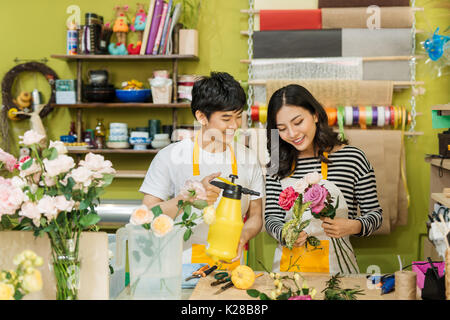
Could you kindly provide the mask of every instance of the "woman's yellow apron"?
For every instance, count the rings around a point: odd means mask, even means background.
[[[340,238],[345,242],[342,246],[338,246],[335,239],[328,237],[325,233],[322,227],[322,220],[313,217],[309,209],[304,212],[302,217],[302,221],[310,219],[310,224],[303,230],[310,236],[314,236],[320,240],[320,245],[316,248],[308,244],[301,247],[295,247],[291,250],[279,244],[275,251],[273,266],[272,268],[274,272],[284,271],[297,272],[314,272],[335,274],[339,272],[342,274],[359,273],[357,262],[348,236]],[[336,211],[336,218],[348,218],[348,208],[344,196],[338,187],[332,182],[327,180],[328,166],[323,161],[321,171],[323,179],[320,184],[327,188],[331,195],[335,206],[337,198],[339,198],[339,206]],[[287,187],[296,185],[299,180],[288,177],[281,181],[283,191]],[[291,208],[287,213],[285,218],[285,222],[291,221],[293,213]],[[348,265],[344,264],[341,257],[345,254],[351,261]]]

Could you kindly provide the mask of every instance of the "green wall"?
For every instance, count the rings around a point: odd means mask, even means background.
[[[424,162],[424,154],[438,152],[437,133],[443,131],[431,129],[430,106],[449,102],[449,77],[436,78],[428,65],[421,59],[417,67],[417,80],[425,81],[426,94],[418,98],[416,110],[424,115],[417,118],[416,130],[425,132],[423,136],[406,140],[407,177],[411,200],[408,225],[397,228],[389,235],[353,240],[362,272],[369,265],[378,264],[383,272],[391,272],[398,268],[397,253],[407,263],[418,258],[419,234],[424,233],[429,199],[429,165]],[[1,77],[15,65],[14,59],[49,59],[48,66],[54,69],[61,79],[75,78],[75,64],[50,58],[50,54],[64,54],[66,49],[66,35],[65,22],[68,16],[66,10],[69,5],[78,5],[81,9],[83,22],[85,12],[96,12],[108,20],[113,18],[113,7],[118,4],[129,4],[133,13],[136,2],[125,1],[49,0],[0,1],[0,36],[2,40],[0,66]],[[202,14],[199,23],[199,61],[181,61],[179,68],[179,74],[207,74],[211,71],[227,71],[240,80],[247,80],[247,68],[238,61],[247,58],[247,37],[240,35],[240,30],[247,30],[247,15],[239,13],[240,9],[248,8],[248,2],[241,0],[215,1],[203,1]],[[112,82],[117,86],[123,81],[133,79],[146,82],[154,70],[170,68],[170,63],[164,62],[91,62],[85,64],[85,70],[107,68],[111,75]],[[83,112],[86,128],[95,126],[96,117],[104,118],[106,124],[115,121],[127,121],[130,127],[146,126],[148,119],[159,118],[165,124],[171,124],[171,112],[163,110],[91,110]],[[56,109],[44,121],[49,137],[55,140],[68,132],[71,120],[75,119],[75,112],[67,109]],[[425,13],[417,13],[417,28],[431,33],[439,25],[443,31],[448,25],[443,9],[432,9],[427,7],[428,1],[416,1],[416,7],[426,5]],[[105,198],[138,199],[143,197],[137,191],[142,181],[135,179],[116,179],[106,193]],[[108,157],[118,169],[146,170],[151,160],[148,155],[115,155]],[[31,90],[37,85],[47,101],[49,92],[40,75],[23,74],[18,78],[14,90]],[[256,255],[269,264],[275,246],[274,241],[265,233],[256,238]],[[10,122],[10,137],[18,137],[30,127],[28,121]],[[410,107],[409,101],[412,90],[405,90],[395,94],[394,104]],[[189,110],[184,110],[179,113],[179,124],[191,124],[193,119]],[[12,151],[16,156],[18,152],[17,138],[11,142]],[[424,33],[417,40],[418,54],[422,51],[419,41],[424,40]],[[255,253],[250,257],[251,266],[256,264]]]

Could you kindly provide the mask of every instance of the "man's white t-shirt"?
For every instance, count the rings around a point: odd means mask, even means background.
[[[166,201],[179,194],[187,180],[194,180],[201,181],[204,177],[217,172],[221,172],[220,176],[231,181],[228,175],[232,174],[232,160],[229,146],[225,152],[215,153],[211,153],[199,148],[199,161],[200,175],[193,177],[193,150],[194,144],[191,139],[185,139],[171,144],[159,151],[151,163],[143,183],[139,191],[143,193],[151,195]],[[238,168],[238,178],[235,183],[252,190],[260,193],[259,196],[242,195],[241,201],[242,215],[245,216],[249,207],[250,200],[254,200],[264,197],[264,177],[256,154],[251,150],[242,144],[234,143],[233,147]],[[209,226],[202,222],[197,225],[193,230],[193,234],[189,240],[184,243],[183,250],[183,263],[191,263],[192,244],[200,244],[207,245],[207,237]],[[221,198],[220,195],[214,205],[216,208]],[[181,214],[175,220],[176,222],[181,220]]]

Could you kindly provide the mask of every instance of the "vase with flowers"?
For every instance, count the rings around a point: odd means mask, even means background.
[[[45,137],[32,130],[26,132],[21,138],[20,144],[30,149],[30,155],[23,157],[15,164],[14,168],[9,167],[15,176],[7,179],[0,177],[0,222],[4,228],[33,231],[35,236],[48,236],[51,246],[52,262],[56,283],[56,299],[61,300],[72,300],[78,298],[80,266],[79,247],[81,232],[88,230],[97,230],[96,224],[100,219],[95,209],[105,188],[110,185],[113,179],[115,172],[110,161],[104,160],[103,156],[90,153],[86,155],[85,159],[76,164],[71,156],[66,155],[67,149],[61,141],[50,141],[49,147],[42,147],[41,142]]]

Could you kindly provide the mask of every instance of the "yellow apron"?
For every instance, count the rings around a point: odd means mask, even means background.
[[[191,263],[207,263],[211,266],[215,264],[219,264],[219,269],[223,269],[232,270],[240,265],[240,261],[235,261],[234,263],[216,262],[209,257],[206,253],[206,246],[202,244],[192,244]],[[199,159],[199,148],[198,139],[200,132],[195,136],[193,155],[193,176],[200,176]],[[231,145],[227,144],[230,149],[231,158],[232,162],[232,174],[238,176],[237,162],[234,151]]]
[[[310,236],[315,236],[320,240],[321,244],[316,248],[309,245],[300,247],[295,247],[291,250],[280,245],[276,248],[275,253],[273,267],[273,271],[308,272],[329,273],[334,274],[338,272],[343,273],[359,273],[355,255],[354,254],[348,236],[342,238],[346,249],[346,254],[350,259],[355,268],[351,267],[348,269],[342,268],[342,264],[338,256],[340,249],[336,246],[336,242],[325,234],[322,227],[322,221],[313,217],[310,210],[306,210],[302,216],[302,220],[311,220],[310,225],[303,230]],[[348,218],[348,208],[342,193],[336,185],[332,182],[327,180],[328,167],[326,162],[321,162],[321,172],[323,179],[320,183],[326,187],[335,202],[339,197],[339,206],[336,213],[336,217]],[[283,189],[296,184],[297,180],[290,177],[282,180],[282,187]],[[285,222],[291,220],[292,216],[292,209],[286,213]],[[324,153],[324,157],[328,157],[328,153]]]

